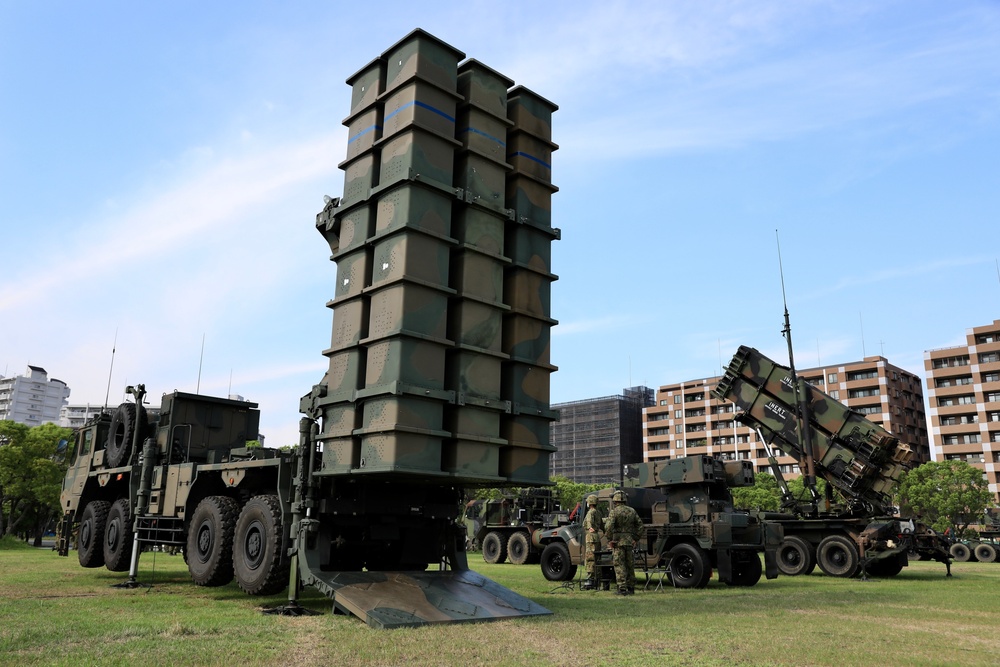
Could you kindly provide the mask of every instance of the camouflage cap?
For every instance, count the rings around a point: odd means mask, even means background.
[[[587,497],[586,501],[587,505],[597,505],[598,503],[598,499],[596,495],[592,494],[588,496]]]
[[[623,503],[627,502],[627,498],[625,492],[620,489],[613,494],[612,498],[613,502],[619,503]]]

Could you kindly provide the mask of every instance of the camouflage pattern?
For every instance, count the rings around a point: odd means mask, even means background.
[[[464,58],[465,54],[419,28],[414,30],[383,52],[382,57],[386,63],[386,91],[390,91],[415,77],[433,84],[444,90],[452,92],[457,91],[458,69],[458,62]]]
[[[547,183],[551,183],[552,153],[559,146],[526,131],[513,131],[509,136],[507,157],[515,172],[533,177]]]
[[[863,567],[874,576],[893,576],[907,565],[908,553],[943,562],[950,568],[947,543],[919,521],[905,521],[896,516],[891,494],[901,474],[908,468],[914,452],[890,433],[808,383],[798,379],[808,418],[801,433],[797,395],[790,369],[776,363],[750,347],[741,346],[712,394],[721,399],[733,401],[742,412],[737,418],[761,431],[765,439],[799,460],[804,469],[812,459],[817,475],[839,490],[846,503],[784,502],[784,514],[772,516],[782,525],[785,534],[801,543],[781,546],[781,569],[787,574],[802,574],[816,564],[828,575],[851,577]],[[801,542],[806,541],[815,553],[802,553]],[[811,458],[803,442],[807,434],[812,446]]]
[[[356,73],[347,79],[346,83],[352,87],[350,117],[367,107],[374,105],[378,97],[384,91],[385,77],[385,61],[381,58],[376,58]]]
[[[328,198],[314,221],[337,266],[329,303],[333,320],[326,373],[300,400],[300,440],[294,452],[244,448],[245,441],[258,438],[254,404],[177,393],[165,396],[158,426],[130,428],[108,417],[81,432],[106,439],[113,428],[136,434],[126,453],[96,446],[78,457],[65,482],[66,530],[86,516],[91,548],[100,541],[105,523],[125,532],[124,508],[135,507],[137,479],[150,478],[148,506],[133,524],[143,543],[185,547],[191,576],[200,586],[228,584],[227,567],[210,566],[232,556],[237,584],[252,594],[273,594],[275,584],[287,583],[291,610],[302,585],[311,585],[332,598],[336,609],[357,615],[376,628],[548,614],[548,610],[469,571],[462,528],[455,520],[466,487],[548,484],[550,454],[549,353],[551,258],[551,186],[520,185],[510,177],[508,130],[523,121],[534,136],[518,145],[545,158],[551,145],[551,105],[521,89],[508,97],[511,81],[479,63],[457,64],[465,55],[418,28],[348,79],[351,92],[342,198]],[[542,235],[512,236],[522,267],[539,275],[530,286],[520,274],[511,274],[509,297],[505,272],[512,263],[504,253],[508,230],[520,220],[538,224]],[[542,327],[504,326],[504,315],[522,308]],[[155,447],[139,467],[135,450],[142,435],[155,435]],[[213,524],[236,525],[232,545],[223,542]],[[269,547],[260,563],[245,550],[263,540]],[[89,547],[80,564],[99,566],[100,555]],[[123,456],[120,467],[109,469],[104,456]],[[512,362],[504,349],[518,350],[526,359]],[[125,553],[117,551],[108,566],[117,570]],[[520,154],[526,171],[539,167]],[[264,511],[270,526],[253,519]],[[507,196],[527,189],[527,198]]]
[[[502,116],[497,116],[474,105],[470,104],[465,106],[459,111],[456,123],[456,138],[461,142],[463,147],[502,166],[506,167],[506,153],[507,149],[506,140],[508,126],[512,123]]]
[[[802,381],[808,406],[810,432],[818,474],[851,497],[873,508],[876,513],[892,512],[892,489],[912,459],[912,450],[885,430],[808,383]],[[768,359],[752,348],[742,346],[732,360],[724,376],[712,392],[718,399],[733,401],[745,414],[745,418],[762,430],[766,438],[788,454],[802,461],[805,457],[798,430],[797,403],[789,369]]]
[[[387,137],[403,131],[415,125],[450,139],[456,137],[456,108],[461,96],[446,91],[430,83],[414,78],[387,93],[384,103],[383,137]]]
[[[598,505],[597,496],[590,496],[588,500],[588,509],[584,519],[583,526],[585,545],[585,555],[584,560],[585,570],[589,578],[593,579],[596,574],[596,558],[595,553],[601,549],[602,536],[604,532],[605,517]]]
[[[444,189],[436,188],[420,182],[402,182],[378,189],[376,194],[377,202],[375,220],[375,230],[380,233],[392,230],[413,229],[448,238],[452,232],[452,205],[455,200],[454,193]]]
[[[461,145],[458,141],[424,130],[420,125],[413,125],[408,129],[389,137],[385,137],[375,144],[375,150],[380,154],[379,185],[384,186],[397,182],[409,180],[419,174],[422,180],[428,180],[438,187],[446,187],[451,184],[456,171],[455,164],[455,149]],[[344,198],[348,199],[346,184]]]
[[[739,569],[732,564],[758,558],[760,552],[764,552],[765,572],[768,579],[778,576],[777,551],[783,539],[782,525],[765,520],[763,513],[734,509],[730,486],[752,486],[755,479],[750,461],[723,461],[707,456],[689,456],[675,459],[628,465],[630,482],[641,488],[655,489],[664,494],[665,500],[653,504],[650,522],[656,531],[656,540],[650,551],[664,558],[670,558],[671,550],[683,543],[695,545],[709,555],[718,568],[720,581],[740,579]],[[738,585],[750,585],[746,579]]]
[[[637,544],[642,532],[643,525],[636,511],[626,503],[616,499],[610,512],[605,522],[605,529],[609,546],[612,550],[612,556],[618,591],[633,591],[635,584],[635,568],[633,548]]]
[[[508,90],[515,83],[511,79],[475,59],[471,58],[462,63],[458,69],[457,85],[459,94],[466,100],[468,104],[481,109],[499,118],[506,118]]]
[[[381,107],[372,106],[362,110],[345,120],[344,124],[348,126],[348,147],[347,158],[351,159],[370,151],[374,145],[382,136],[382,115],[383,111]]]

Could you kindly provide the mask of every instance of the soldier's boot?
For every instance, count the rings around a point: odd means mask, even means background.
[[[583,582],[581,588],[583,590],[596,590],[598,586],[594,577],[589,575]]]
[[[626,588],[620,587],[615,589],[614,595],[621,596],[625,596],[629,595],[628,589]]]
[[[634,586],[628,586],[627,589],[627,594],[630,595],[634,595],[635,591]]]

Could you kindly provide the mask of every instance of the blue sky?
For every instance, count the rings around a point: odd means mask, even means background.
[[[1000,319],[998,224],[1000,215],[1000,3],[980,2],[442,2],[423,12],[414,3],[254,2],[238,3],[0,2],[0,372],[14,376],[33,363],[70,384],[72,403],[105,403],[112,347],[116,347],[109,403],[118,403],[125,384],[144,382],[151,395],[199,388],[205,394],[239,393],[262,406],[262,430],[272,447],[296,441],[298,398],[320,379],[326,366],[335,268],[313,222],[325,195],[341,195],[350,91],[344,80],[417,26],[560,105],[553,119],[554,222],[563,235],[553,248],[553,364],[553,403],[613,394],[632,384],[658,385],[715,375],[741,343],[785,361],[776,238],[778,231],[798,366],[840,363],[875,354],[923,376],[923,351],[963,343],[966,329]]]

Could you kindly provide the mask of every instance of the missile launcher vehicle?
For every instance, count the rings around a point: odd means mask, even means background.
[[[757,430],[764,443],[798,459],[802,470],[827,481],[828,496],[822,499],[812,487],[812,498],[801,501],[792,497],[772,454],[769,461],[783,491],[783,512],[766,515],[768,520],[780,523],[784,530],[784,539],[778,554],[778,565],[784,575],[810,574],[817,564],[826,575],[850,577],[862,572],[877,576],[896,576],[908,563],[908,555],[941,561],[950,569],[949,540],[917,521],[897,517],[891,494],[901,474],[911,466],[913,455],[910,447],[876,424],[796,376],[790,368],[777,364],[752,348],[741,345],[712,393],[719,400],[734,402],[738,410],[737,420]],[[831,492],[835,489],[843,500],[835,503]]]
[[[142,384],[129,389],[134,399],[79,430],[75,460],[65,480],[62,495],[64,536],[78,526],[80,565],[129,572],[129,584],[135,583],[139,553],[162,544],[182,549],[195,584],[218,587],[234,579],[248,594],[269,595],[288,590],[287,614],[298,611],[298,589],[309,585],[332,598],[335,610],[356,615],[372,626],[391,627],[548,614],[544,608],[468,569],[464,528],[457,520],[467,488],[548,485],[551,410],[549,405],[551,317],[551,243],[561,235],[552,225],[551,126],[556,105],[461,52],[417,28],[348,79],[351,95],[342,198],[328,197],[315,222],[337,265],[329,303],[334,319],[326,374],[300,400],[299,442],[291,453],[245,446],[258,437],[259,412],[252,403],[177,392],[164,395],[158,416],[146,410]]]

